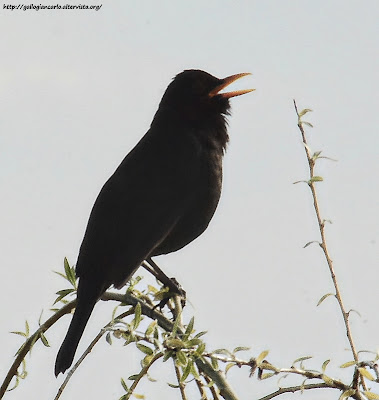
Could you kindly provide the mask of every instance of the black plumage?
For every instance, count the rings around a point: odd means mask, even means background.
[[[55,375],[65,371],[72,363],[77,346],[96,302],[109,286],[122,287],[144,260],[149,257],[172,252],[182,248],[201,234],[207,227],[215,211],[220,197],[222,182],[222,159],[228,140],[226,117],[230,111],[229,98],[252,91],[246,90],[218,93],[225,87],[246,74],[238,74],[221,80],[201,70],[187,70],[177,75],[168,87],[161,101],[148,132],[125,158],[100,191],[92,210],[77,261],[76,270],[79,281],[77,306],[67,334],[57,356],[55,367]]]

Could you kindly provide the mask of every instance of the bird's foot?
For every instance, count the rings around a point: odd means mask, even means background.
[[[169,290],[166,292],[164,298],[153,308],[155,309],[157,308],[162,309],[167,305],[170,299],[176,296],[180,296],[181,307],[184,308],[186,304],[186,292],[175,278],[170,278],[166,283],[165,287]]]

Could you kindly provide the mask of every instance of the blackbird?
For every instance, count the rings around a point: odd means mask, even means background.
[[[95,304],[110,285],[120,288],[128,281],[143,261],[150,257],[177,251],[192,241],[204,232],[213,216],[220,197],[222,181],[222,160],[228,140],[226,117],[230,109],[229,98],[247,93],[254,89],[239,90],[226,93],[219,92],[236,80],[250,74],[242,73],[219,79],[201,70],[185,70],[177,75],[167,87],[148,131],[122,162],[100,191],[92,209],[76,265],[76,273],[79,278],[76,309],[66,336],[58,353],[55,366],[55,375],[65,372],[72,364],[76,349]]]

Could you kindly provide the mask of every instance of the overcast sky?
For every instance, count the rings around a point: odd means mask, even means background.
[[[320,160],[315,171],[325,179],[317,185],[322,215],[334,223],[327,226],[328,243],[347,309],[357,309],[362,316],[352,315],[351,323],[358,350],[379,350],[378,287],[379,232],[378,37],[378,1],[181,1],[90,1],[77,4],[103,4],[99,10],[1,10],[0,15],[0,174],[1,196],[0,221],[1,308],[0,329],[0,376],[4,377],[21,342],[10,330],[22,330],[26,318],[34,331],[42,308],[48,317],[55,292],[66,285],[53,271],[61,270],[65,255],[74,264],[93,202],[107,178],[147,130],[163,92],[173,77],[183,69],[198,68],[220,77],[242,72],[252,72],[253,76],[242,79],[235,88],[256,88],[255,92],[232,100],[232,115],[229,119],[230,144],[225,159],[224,187],[219,207],[207,232],[183,250],[157,259],[161,267],[185,287],[189,299],[188,315],[195,315],[195,329],[209,331],[205,338],[209,348],[251,346],[250,358],[269,348],[271,362],[280,367],[289,367],[294,359],[308,355],[318,356],[307,365],[318,370],[325,359],[331,358],[331,375],[347,379],[351,371],[340,371],[337,366],[352,359],[336,302],[331,297],[316,309],[320,296],[333,290],[326,264],[317,245],[302,249],[305,243],[319,238],[308,186],[292,182],[307,178],[307,165],[292,101],[295,97],[300,107],[315,110],[304,118],[315,126],[307,131],[310,146],[339,162]],[[71,381],[62,399],[91,398],[117,399],[123,394],[119,379],[138,372],[138,354],[118,343],[111,347],[100,343]],[[47,335],[52,348],[37,345],[27,363],[29,375],[19,388],[5,396],[11,400],[27,398],[53,399],[62,380],[53,376],[55,356],[68,327],[69,317],[65,317]],[[261,382],[248,378],[248,370],[234,370],[230,375],[232,384],[242,399],[255,399],[276,388],[276,380]],[[162,383],[143,383],[138,391],[151,399],[177,399],[179,394],[164,383],[175,381],[169,365],[161,365],[150,372],[159,377],[158,368],[163,371]],[[98,304],[79,347],[79,355],[109,317],[113,305]],[[337,399],[339,392],[316,391],[302,397],[314,400]]]

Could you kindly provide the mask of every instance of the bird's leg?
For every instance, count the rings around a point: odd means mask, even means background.
[[[186,306],[185,305],[186,297],[186,293],[184,290],[175,278],[170,278],[166,276],[166,275],[150,257],[145,261],[143,262],[142,266],[153,275],[167,287],[168,287],[170,291],[180,296],[182,300],[182,307]],[[162,308],[167,303],[168,299],[163,299],[159,305]]]

